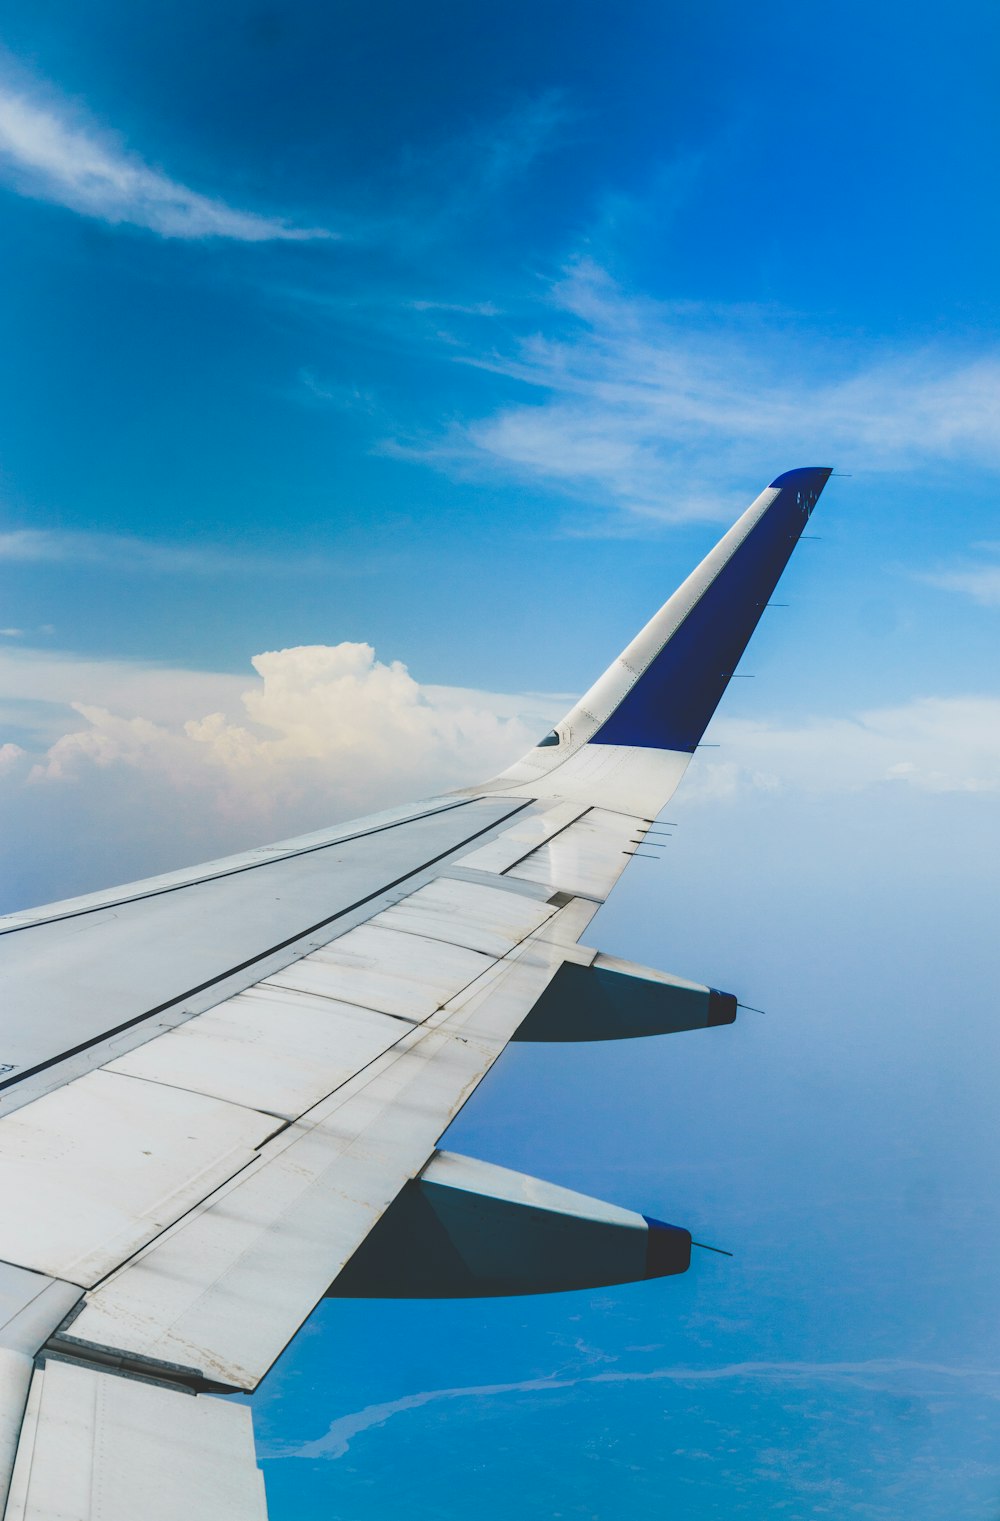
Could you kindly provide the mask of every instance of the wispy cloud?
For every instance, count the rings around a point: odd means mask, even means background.
[[[363,1432],[382,1426],[390,1419],[437,1402],[489,1399],[512,1394],[544,1394],[587,1385],[632,1384],[663,1382],[694,1385],[730,1381],[751,1381],[794,1384],[846,1384],[871,1388],[902,1389],[954,1380],[978,1380],[993,1388],[1000,1379],[1000,1370],[926,1363],[901,1359],[875,1359],[857,1362],[742,1362],[713,1368],[673,1367],[642,1371],[610,1370],[577,1376],[526,1379],[512,1382],[425,1390],[395,1400],[371,1405],[336,1419],[321,1437],[305,1442],[260,1444],[260,1456],[266,1459],[292,1458],[337,1460],[346,1454],[352,1440]]]
[[[398,166],[398,190],[392,197],[400,209],[383,222],[383,235],[391,235],[395,244],[415,250],[442,239],[453,239],[464,225],[474,223],[481,234],[483,218],[502,216],[508,192],[522,188],[525,177],[541,157],[554,149],[574,115],[562,91],[550,90],[519,101],[505,114],[471,124],[468,129],[434,146],[407,149]],[[455,313],[470,304],[474,315],[482,315],[481,303],[446,302]]]
[[[990,351],[966,358],[928,347],[879,353],[823,342],[795,330],[780,314],[656,301],[624,292],[595,264],[581,259],[551,287],[542,327],[489,354],[470,345],[455,357],[527,387],[533,395],[454,428],[443,438],[396,443],[392,450],[457,472],[503,472],[622,510],[632,520],[724,516],[737,502],[730,488],[795,465],[833,463],[845,470],[896,471],[925,466],[1000,465],[1000,354]]]
[[[166,238],[191,239],[220,238],[248,242],[325,238],[332,235],[323,229],[295,228],[283,220],[233,208],[224,201],[201,194],[146,163],[109,132],[92,124],[65,102],[36,87],[29,90],[0,81],[0,172],[9,185],[24,196],[51,202],[113,225],[127,224],[144,228]]]
[[[14,529],[0,532],[0,564],[50,564],[101,565],[120,572],[177,575],[207,575],[261,573],[272,574],[337,573],[337,560],[329,556],[283,556],[249,553],[236,546],[176,544],[131,536],[90,532],[37,529]],[[339,567],[346,573],[356,574],[365,567],[353,559]]]
[[[943,589],[966,595],[985,606],[1000,606],[1000,546],[993,544],[983,544],[975,547],[982,553],[979,559],[955,566],[925,573],[921,578],[925,582]]]

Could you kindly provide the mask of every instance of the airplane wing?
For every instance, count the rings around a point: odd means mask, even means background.
[[[7,1521],[249,1521],[266,1515],[247,1405],[218,1397],[253,1390],[324,1295],[487,1295],[557,1290],[667,1275],[688,1267],[688,1231],[437,1147],[443,1132],[510,1040],[592,1040],[678,1031],[732,1022],[737,1000],[709,986],[621,961],[580,943],[590,921],[681,779],[830,472],[806,468],[778,476],[560,724],[509,771],[485,785],[189,870],[11,916],[0,922],[0,1480]]]

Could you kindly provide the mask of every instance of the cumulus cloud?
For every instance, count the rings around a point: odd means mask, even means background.
[[[893,471],[963,462],[1000,467],[1000,354],[994,351],[959,357],[932,347],[873,353],[853,343],[848,351],[791,330],[792,323],[762,312],[656,301],[624,292],[597,265],[583,259],[570,267],[551,290],[544,333],[531,332],[492,355],[468,350],[458,357],[529,387],[533,395],[460,426],[438,440],[390,446],[398,452],[458,471],[506,470],[509,474],[624,508],[632,519],[715,518],[741,503],[726,494],[738,483],[802,464],[835,464],[844,471]]]
[[[517,697],[420,684],[399,661],[383,663],[368,644],[346,643],[269,652],[253,658],[256,681],[227,676],[7,650],[0,657],[0,680],[7,694],[0,716],[10,738],[0,753],[0,836],[9,864],[3,875],[6,909],[202,859],[486,779],[524,752],[554,720],[563,703],[540,696]]]
[[[9,185],[25,196],[51,202],[112,225],[126,224],[141,227],[167,238],[202,239],[215,237],[247,242],[329,237],[325,230],[295,228],[284,221],[233,208],[221,200],[208,197],[172,179],[127,149],[111,134],[86,121],[65,102],[0,83],[0,170]]]
[[[172,786],[207,787],[227,809],[275,812],[308,789],[318,804],[338,812],[375,805],[424,788],[434,790],[482,779],[534,741],[535,727],[518,716],[500,716],[486,694],[423,688],[401,662],[382,663],[368,644],[346,642],[336,646],[312,646],[265,653],[252,658],[259,683],[241,693],[241,717],[217,711],[171,726],[140,715],[122,715],[96,704],[71,704],[86,725],[62,736],[32,765],[32,782],[79,777],[93,766],[125,765],[168,780]]]

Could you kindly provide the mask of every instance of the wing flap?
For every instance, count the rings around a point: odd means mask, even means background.
[[[519,817],[515,823],[503,830],[497,838],[461,857],[457,863],[460,867],[503,873],[587,811],[587,804],[576,802],[551,805],[543,812]]]
[[[33,1373],[35,1356],[43,1344],[83,1295],[80,1288],[0,1262],[0,1515],[5,1504]]]
[[[267,1521],[263,1479],[256,1465],[250,1409],[205,1396],[198,1397],[51,1359],[33,1374],[4,1521],[202,1521]]]
[[[626,865],[626,856],[635,848],[636,830],[646,831],[647,825],[643,819],[601,809],[591,809],[578,820],[556,834],[510,869],[509,876],[546,884],[577,897],[588,897],[603,902]]]

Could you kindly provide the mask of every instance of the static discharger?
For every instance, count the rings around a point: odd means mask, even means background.
[[[691,1245],[695,1247],[732,1258],[735,1253],[708,1244],[697,1242],[692,1239]]]
[[[760,1014],[764,1014],[766,1011],[738,1002],[736,1007],[744,1009],[749,1012],[752,1012]]]

